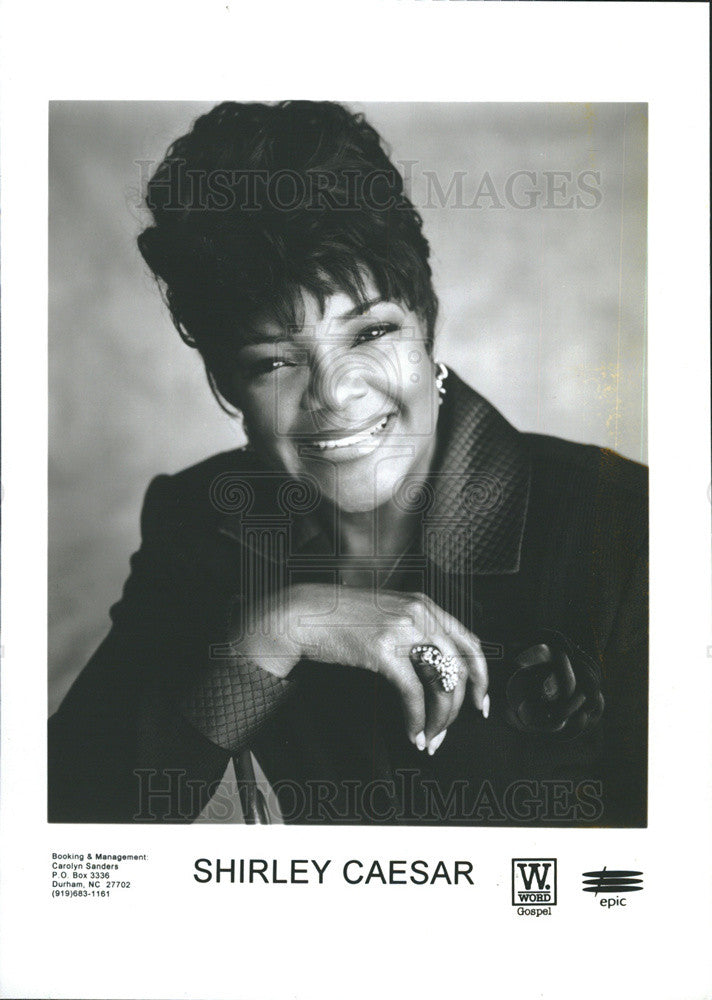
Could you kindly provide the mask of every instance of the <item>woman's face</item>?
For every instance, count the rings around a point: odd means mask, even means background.
[[[367,288],[367,306],[365,310],[344,293],[336,293],[326,300],[323,314],[314,298],[304,294],[304,323],[297,331],[287,331],[268,318],[255,324],[239,356],[230,396],[242,411],[252,446],[269,465],[297,476],[306,474],[317,482],[324,497],[345,512],[369,511],[391,500],[394,491],[407,475],[426,476],[433,456],[438,405],[433,363],[427,351],[425,332],[417,316],[395,302],[382,300],[374,287]]]

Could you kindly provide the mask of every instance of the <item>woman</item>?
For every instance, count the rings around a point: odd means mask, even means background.
[[[275,105],[225,103],[205,115],[173,146],[149,183],[146,200],[154,221],[139,238],[139,250],[159,281],[178,332],[201,353],[217,401],[241,413],[249,445],[150,484],[142,512],[142,540],[121,600],[112,610],[113,627],[50,723],[50,818],[57,821],[184,822],[196,818],[214,792],[232,755],[241,777],[250,777],[251,752],[262,765],[285,821],[352,822],[645,825],[646,659],[646,479],[643,468],[601,449],[516,432],[485,400],[436,361],[433,349],[437,307],[422,224],[375,132],[361,117],[331,103],[287,102]],[[245,796],[245,806],[267,818],[263,800]]]

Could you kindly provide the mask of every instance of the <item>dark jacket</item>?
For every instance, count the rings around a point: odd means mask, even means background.
[[[484,641],[490,669],[491,715],[486,722],[466,701],[440,750],[432,759],[408,744],[393,691],[375,674],[305,662],[296,667],[283,700],[249,734],[248,744],[266,773],[287,822],[459,823],[489,825],[642,826],[646,824],[647,722],[647,474],[645,468],[604,449],[516,431],[481,397],[452,374],[439,418],[436,468],[420,498],[423,531],[386,585],[391,589],[424,591]],[[121,599],[111,610],[113,627],[49,723],[49,818],[61,822],[183,822],[193,820],[210,798],[236,748],[186,716],[182,707],[197,678],[206,678],[229,638],[226,622],[251,589],[302,579],[335,580],[334,534],[312,518],[314,499],[307,488],[267,470],[248,449],[217,455],[174,476],[158,476],[148,488],[142,514],[142,539]],[[513,725],[507,687],[518,652],[540,642],[567,652],[589,700],[601,690],[604,713],[578,735],[521,731]],[[229,725],[229,691],[217,703]]]

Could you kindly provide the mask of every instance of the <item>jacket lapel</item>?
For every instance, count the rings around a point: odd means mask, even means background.
[[[442,455],[432,479],[432,504],[424,513],[425,549],[429,559],[441,568],[456,574],[510,574],[518,572],[528,503],[530,476],[529,457],[521,435],[482,397],[451,372],[447,382],[447,392],[442,409]]]

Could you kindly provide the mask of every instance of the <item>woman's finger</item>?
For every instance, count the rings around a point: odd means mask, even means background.
[[[398,691],[404,715],[406,728],[410,741],[414,744],[423,743],[418,749],[423,749],[425,744],[423,735],[426,729],[426,692],[411,663],[401,656],[394,650],[382,652],[379,671]]]
[[[448,728],[452,725],[458,716],[462,707],[466,692],[469,674],[464,656],[458,652],[456,655],[456,661],[459,667],[459,673],[457,685],[453,693],[453,702],[450,717],[447,724]]]
[[[449,634],[440,638],[437,642],[443,654],[451,656],[453,661],[457,668],[457,681],[452,693],[450,713],[444,728],[448,728],[453,724],[460,712],[466,691],[469,672],[467,661],[467,656]]]
[[[437,736],[431,741],[428,747],[428,753],[432,756],[439,749],[443,742],[447,733],[447,729],[445,729]]]
[[[452,691],[447,691],[443,685],[441,676],[436,666],[411,651],[410,658],[424,689],[426,722],[424,732],[427,745],[447,727],[451,720],[454,700]],[[436,636],[416,645],[436,647],[443,656],[453,656],[451,643],[444,637]]]
[[[429,612],[434,616],[443,630],[458,648],[462,658],[460,662],[464,665],[472,685],[472,696],[476,708],[483,712],[488,708],[487,695],[489,683],[488,665],[478,638],[453,617],[432,601],[427,595],[423,595],[423,599],[427,603]]]
[[[394,615],[391,624],[398,652],[411,664],[422,684],[425,698],[425,721],[424,736],[427,745],[453,721],[459,711],[464,695],[464,683],[457,683],[448,690],[444,687],[440,673],[434,664],[413,654],[416,647],[434,646],[463,672],[460,663],[462,658],[459,650],[442,627],[434,611],[436,606],[423,595],[415,594],[404,595],[387,592],[381,595],[381,600],[394,600],[394,607],[387,609]]]

